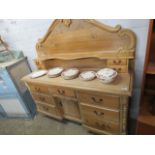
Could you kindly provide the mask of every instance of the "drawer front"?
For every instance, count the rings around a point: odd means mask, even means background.
[[[55,105],[55,103],[52,97],[44,95],[36,94],[32,93],[33,98],[36,102],[40,102],[52,105]]]
[[[49,93],[48,88],[48,86],[44,85],[32,84],[28,84],[29,87],[32,92],[39,93],[48,94]]]
[[[60,96],[74,97],[75,99],[76,96],[74,90],[60,87],[52,87],[51,89],[50,87],[50,92],[53,94]]]
[[[112,60],[107,60],[107,65],[127,65],[127,60],[125,59],[110,59]]]
[[[115,109],[119,109],[119,97],[115,96],[101,95],[103,96],[97,95],[89,94],[81,92],[78,94],[80,101],[81,102],[92,105],[96,106],[107,107],[105,108]]]
[[[83,119],[83,123],[88,126],[96,129],[104,131],[110,133],[115,134],[119,134],[120,130],[120,124],[118,123],[113,123],[106,121],[96,119],[90,115],[86,115]]]
[[[117,65],[119,66],[107,66],[117,71],[118,72],[123,73],[128,71],[128,66],[123,65],[125,66],[121,66]]]
[[[57,109],[56,107],[53,107],[41,104],[38,103],[37,106],[38,111],[40,112],[44,112],[49,114],[50,116],[50,114],[53,115],[59,116],[60,114]]]
[[[85,117],[85,115],[90,115],[94,118],[100,120],[107,120],[115,122],[119,122],[119,111],[113,111],[102,108],[99,108],[83,104],[83,103],[80,104],[82,116]]]

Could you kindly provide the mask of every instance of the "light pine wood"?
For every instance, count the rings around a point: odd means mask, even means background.
[[[102,60],[97,58],[80,58],[82,59],[72,60],[66,60],[54,59],[46,60],[42,62],[38,60],[35,60],[35,62],[38,67],[38,69],[47,69],[55,67],[60,66],[64,67],[65,69],[70,68],[78,68],[82,71],[91,70],[96,71],[102,68],[109,67],[114,69],[118,71],[119,72],[128,72],[128,61],[126,59],[122,59],[116,60],[118,59],[105,60],[107,59]]]
[[[88,70],[98,71],[99,69],[107,67],[112,68],[118,71],[118,76],[114,82],[109,84],[103,84],[100,80],[96,79],[91,81],[83,81],[78,78],[70,80],[65,80],[61,77],[54,78],[50,78],[46,75],[32,80],[29,76],[25,76],[22,80],[25,82],[34,98],[38,107],[38,111],[46,115],[59,119],[63,119],[63,118],[79,122],[90,131],[102,134],[127,134],[127,127],[128,98],[132,95],[133,75],[134,62],[136,43],[136,35],[130,30],[121,28],[121,26],[111,27],[94,20],[59,19],[54,21],[43,38],[39,40],[36,46],[37,53],[37,57],[34,61],[38,69],[49,69],[53,67],[61,66],[65,69],[76,67],[82,72]]]
[[[128,63],[123,63],[124,61],[128,61],[135,58],[135,54],[136,38],[134,33],[130,30],[126,29],[122,29],[121,26],[116,26],[115,28],[102,24],[97,21],[93,20],[70,20],[70,24],[66,26],[66,20],[55,20],[44,37],[37,43],[36,47],[38,56],[35,60],[36,66],[37,64],[38,69],[47,69],[54,66],[60,65],[66,67],[76,66],[82,69],[87,67],[92,68],[99,68],[107,66],[115,69],[119,72],[128,72],[129,66],[132,66],[132,60]],[[108,62],[111,58],[114,63]],[[96,57],[100,60],[94,61]],[[100,65],[99,62],[104,62]],[[117,67],[118,63],[121,66]],[[106,60],[108,60],[106,64]],[[81,62],[84,61],[84,63]]]
[[[49,87],[49,90],[51,94],[55,95],[64,96],[71,97],[75,97],[75,93],[73,89],[69,89],[60,87]]]
[[[55,105],[54,107],[47,105],[38,103],[37,106],[38,111],[46,115],[53,117],[57,119],[62,119],[61,113],[60,112],[56,107]]]
[[[94,20],[71,20],[70,24],[69,25],[63,24],[65,23],[60,20],[55,20],[49,29],[47,33],[44,38],[39,41],[37,45],[37,49],[38,57],[42,59],[56,58],[67,59],[73,59],[78,58],[89,57],[91,53],[92,58],[93,57],[104,58],[110,58],[118,56],[125,58],[129,57],[130,58],[134,58],[134,55],[136,39],[134,34],[131,30],[123,29],[119,26],[113,28],[100,23]]]
[[[64,119],[65,118],[75,121],[73,120],[80,122],[81,122],[81,116],[79,108],[79,106],[78,102],[73,101],[71,100],[61,99],[61,103],[63,108]]]
[[[86,81],[88,82],[83,81],[78,78],[71,80],[65,80],[61,77],[53,78],[48,78],[48,76],[47,75],[36,79],[32,79],[28,76],[26,76],[22,79],[26,82],[30,84],[30,83],[32,84],[33,82],[33,89],[30,85],[31,88],[30,89],[38,92],[39,91],[45,92],[49,93],[49,88],[54,88],[55,86],[61,88],[59,89],[63,89],[67,88],[71,90],[71,89],[92,91],[97,92],[108,93],[112,94],[121,95],[131,96],[132,91],[131,82],[133,79],[132,74],[128,73],[120,73],[118,77],[113,83],[109,84],[102,84],[100,80],[96,79],[92,81]],[[44,88],[43,86],[44,84]],[[40,88],[42,89],[39,89]]]
[[[87,125],[88,128],[91,127],[95,129],[101,130],[99,131],[102,132],[100,131],[110,132],[112,134],[120,134],[119,129],[120,131],[119,123],[115,123],[107,121],[97,119],[90,115],[89,115],[85,117],[83,117],[83,121],[85,125]],[[93,129],[90,130],[93,131]]]
[[[34,100],[37,102],[45,103],[51,105],[55,105],[55,103],[53,99],[53,97],[45,95],[33,93],[31,93]]]
[[[107,65],[108,68],[111,68],[115,70],[119,73],[122,73],[120,72],[124,73],[128,72],[128,66],[126,65],[127,66],[123,65],[125,66],[118,65],[120,66],[116,65]]]
[[[107,65],[111,66],[118,65],[127,65],[127,61],[129,60],[123,59],[110,59],[108,60],[107,61]]]
[[[49,92],[47,88],[48,87],[43,84],[37,84],[36,86],[35,82],[34,84],[32,79],[31,78],[30,83],[28,83],[28,86],[31,92],[38,93],[49,94]]]
[[[108,120],[112,122],[117,122],[118,124],[120,120],[119,119],[119,112],[118,110],[114,110],[108,109],[101,107],[91,106],[84,103],[80,103],[81,111],[83,117],[86,117],[90,115],[91,116],[95,118],[95,119],[102,120]]]
[[[93,93],[88,92],[84,92],[80,91],[78,94],[79,101],[93,106],[106,107],[104,108],[114,109],[118,110],[119,109],[120,99],[118,96],[110,95],[105,95],[101,93],[100,94],[98,93],[97,95]]]

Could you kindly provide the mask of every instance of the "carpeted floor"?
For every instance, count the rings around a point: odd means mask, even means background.
[[[15,119],[9,120],[0,120],[0,135],[22,135],[26,134],[27,135],[66,135],[88,135],[92,134],[90,133],[83,127],[80,124],[69,121],[61,122],[45,116],[40,114],[39,114],[32,120]]]

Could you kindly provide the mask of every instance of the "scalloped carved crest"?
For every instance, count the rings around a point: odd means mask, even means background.
[[[95,20],[65,19],[60,19],[58,20],[54,20],[48,31],[44,37],[38,42],[36,46],[38,58],[43,60],[56,58],[61,59],[77,59],[81,58],[94,57],[102,59],[113,59],[117,57],[120,58],[133,59],[135,54],[136,38],[134,33],[130,30],[126,29],[122,29],[120,25],[113,27],[108,26]]]

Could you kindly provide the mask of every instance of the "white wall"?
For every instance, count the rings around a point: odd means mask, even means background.
[[[35,20],[30,19],[32,20],[0,20],[0,34],[5,41],[7,42],[11,49],[22,50],[24,53],[26,57],[27,55],[30,64],[33,70],[36,69],[34,64],[33,61],[33,60],[36,56],[36,51],[35,46],[37,42],[38,39],[43,37],[44,36],[52,21],[53,20],[40,20],[42,19],[37,20],[33,19]]]
[[[35,69],[34,62],[33,64],[33,60],[36,56],[36,53],[35,46],[38,39],[43,37],[47,30],[53,20],[49,19],[41,19],[37,20],[33,19],[35,20],[0,20],[0,34],[9,45],[11,49],[23,50],[24,54],[28,57],[29,62],[33,70]],[[131,108],[131,117],[134,118],[136,117],[138,109],[140,90],[141,83],[143,68],[144,60],[146,48],[147,35],[148,31],[149,20],[129,19],[130,20],[114,19],[100,19],[99,21],[109,25],[114,26],[118,24],[122,25],[122,27],[131,29],[136,33],[137,39],[136,63],[135,68],[135,76],[134,91],[132,99]]]

